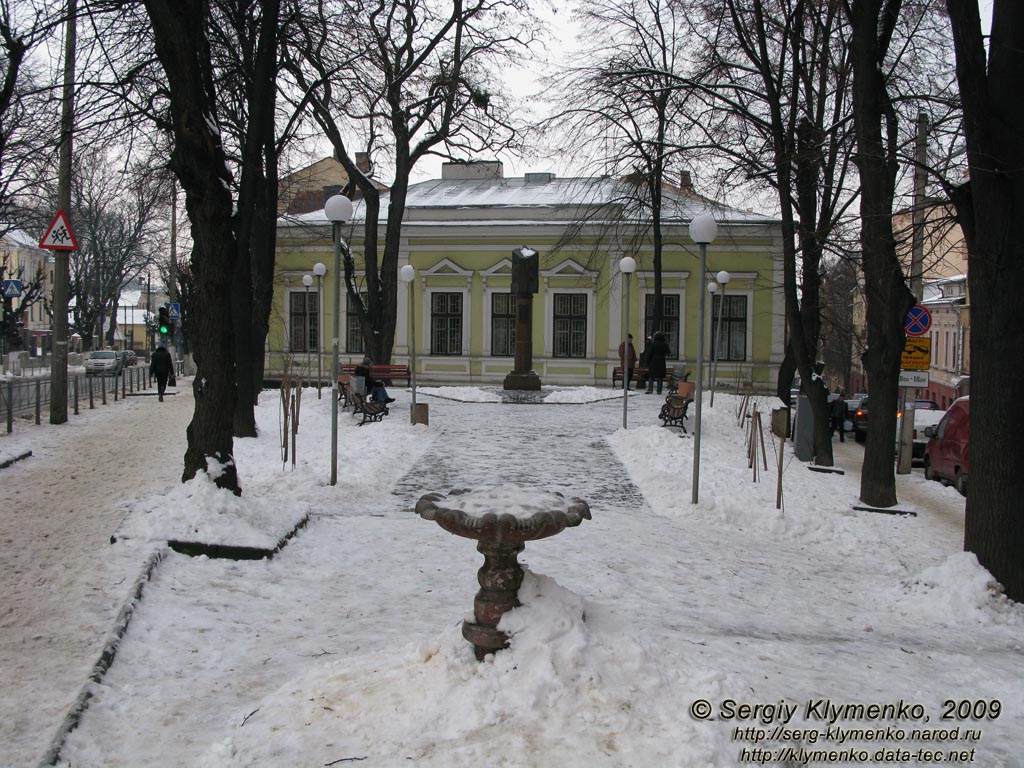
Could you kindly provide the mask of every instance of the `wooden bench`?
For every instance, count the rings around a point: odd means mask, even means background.
[[[633,369],[633,376],[632,381],[638,385],[646,381],[647,373],[647,368],[638,366]],[[623,377],[623,371],[622,367],[614,367],[612,377],[612,386],[616,389],[617,382],[620,387]]]
[[[373,364],[370,368],[370,377],[373,379],[382,379],[388,384],[397,379],[404,380],[408,386],[410,379],[410,371],[408,365],[390,364],[386,365],[380,364]],[[359,364],[353,363],[342,363],[340,366],[340,375],[352,375]]]
[[[389,414],[389,410],[386,403],[375,401],[368,401],[363,396],[356,392],[350,391],[349,395],[353,408],[353,415],[362,413],[363,417],[359,425],[360,427],[368,421],[373,422],[378,422],[383,420],[384,416]]]
[[[692,400],[676,394],[671,394],[666,397],[666,402],[662,407],[659,416],[663,423],[663,426],[678,426],[682,428],[683,432],[687,432],[684,422],[688,417],[687,413],[688,407]]]

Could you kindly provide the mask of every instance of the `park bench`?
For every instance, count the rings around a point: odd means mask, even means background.
[[[682,428],[683,432],[687,432],[684,422],[688,417],[687,413],[688,407],[692,400],[677,394],[671,394],[666,397],[665,403],[662,407],[659,416],[663,423],[663,426],[678,426]]]
[[[363,418],[359,425],[360,427],[368,421],[373,422],[378,422],[383,420],[384,416],[389,414],[389,410],[386,403],[377,401],[372,401],[368,400],[362,395],[351,390],[349,394],[353,408],[353,415],[362,414]]]
[[[638,386],[646,381],[647,373],[647,368],[643,367],[635,367],[633,370],[633,376],[632,381],[638,385]],[[622,367],[613,367],[612,384],[613,388],[620,386],[623,378],[623,371]]]
[[[383,380],[386,384],[391,384],[393,380],[399,379],[405,381],[408,386],[410,379],[410,371],[408,365],[395,364],[373,364],[370,368],[370,378],[375,380],[379,379]],[[342,363],[340,366],[340,374],[352,375],[359,364],[353,363]]]
[[[351,374],[341,373],[338,377],[338,399],[341,401],[343,409],[347,409],[352,403],[352,396],[353,392],[351,380]]]

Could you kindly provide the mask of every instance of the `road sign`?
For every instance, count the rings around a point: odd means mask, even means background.
[[[64,211],[58,211],[39,244],[39,248],[55,250],[76,250],[78,245]]]
[[[930,380],[929,371],[901,370],[899,376],[899,386],[911,388],[924,388],[929,386]]]
[[[907,313],[905,317],[904,324],[905,333],[909,336],[917,337],[926,335],[931,327],[931,315],[929,310],[925,307],[919,304],[912,307]]]
[[[931,347],[931,337],[907,337],[901,359],[901,370],[926,371],[930,369]]]
[[[22,291],[22,285],[20,280],[14,279],[5,279],[3,282],[3,296],[8,297],[15,298],[19,297]]]
[[[171,320],[181,320],[180,303],[176,302],[174,303],[170,303],[167,305],[168,309],[168,318]]]

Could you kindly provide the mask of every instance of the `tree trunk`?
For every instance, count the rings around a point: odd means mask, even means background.
[[[194,478],[199,471],[209,471],[217,486],[241,494],[233,453],[232,419],[236,394],[235,388],[231,304],[223,298],[230,295],[237,246],[232,221],[232,201],[225,154],[215,122],[216,100],[206,28],[210,13],[205,0],[144,0],[152,24],[156,50],[169,81],[174,143],[170,164],[184,190],[194,245],[191,262],[197,296],[190,325],[197,373],[193,383],[195,406],[193,418],[187,429],[188,444],[184,460],[183,482]],[[218,467],[208,465],[211,459],[219,463]]]
[[[265,334],[259,313],[265,311],[269,314],[269,306],[254,301],[257,284],[264,299],[267,283],[271,285],[270,300],[272,300],[273,258],[267,263],[267,250],[273,255],[277,226],[267,227],[268,217],[276,226],[276,193],[268,194],[268,187],[277,183],[276,176],[269,179],[265,163],[267,146],[274,150],[274,109],[276,100],[277,38],[279,0],[265,0],[260,7],[261,21],[247,94],[248,118],[245,131],[237,223],[237,257],[233,285],[232,308],[235,336],[235,362],[237,390],[234,417],[234,436],[253,437],[257,435],[255,407],[262,384],[261,364]],[[275,203],[273,209],[267,210],[268,201]],[[243,42],[251,47],[252,39]]]
[[[886,25],[896,23],[882,12],[883,0],[853,0],[851,7],[851,59],[853,66],[853,99],[857,152],[855,160],[860,176],[861,239],[866,302],[867,346],[863,359],[869,382],[870,418],[861,482],[861,501],[871,506],[890,507],[897,503],[895,487],[895,449],[898,379],[904,340],[903,320],[907,311],[914,303],[914,296],[907,286],[897,257],[892,225],[893,203],[897,165],[896,116],[889,99],[882,70],[888,38]]]
[[[1024,463],[1024,411],[1012,405],[1011,387],[1019,380],[1024,352],[1024,317],[1015,292],[1024,279],[1024,146],[1024,104],[1017,93],[1024,74],[1024,5],[1017,0],[995,0],[987,69],[977,4],[972,0],[947,0],[953,30],[970,170],[969,187],[954,198],[967,241],[969,257],[969,285],[971,312],[971,382],[972,406],[969,451],[971,468],[965,522],[965,545],[1004,587],[1011,600],[1024,601],[1024,507],[1021,503],[1017,477]]]

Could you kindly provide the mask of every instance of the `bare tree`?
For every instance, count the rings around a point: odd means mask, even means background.
[[[600,165],[603,175],[624,180],[615,186],[616,196],[593,213],[614,223],[616,210],[629,219],[629,227],[618,227],[626,248],[641,260],[649,248],[654,284],[653,328],[662,327],[662,258],[665,244],[664,225],[666,218],[676,218],[677,212],[666,197],[691,193],[677,158],[683,151],[676,127],[683,119],[677,82],[685,62],[684,9],[676,0],[586,0],[576,10],[582,26],[579,37],[584,46],[575,63],[548,78],[544,90],[550,94],[577,94],[566,107],[564,99],[551,99],[556,112],[542,124],[543,131],[557,135],[560,143],[577,155],[585,153]],[[581,229],[584,222],[568,230],[570,236]],[[674,167],[674,179],[668,176]]]
[[[495,67],[514,59],[531,42],[533,18],[526,0],[453,0],[452,4],[423,0],[390,0],[386,2],[351,2],[330,14],[323,3],[300,25],[304,37],[292,40],[286,54],[288,68],[321,131],[329,139],[351,182],[348,195],[364,199],[365,220],[362,243],[366,285],[359,285],[352,253],[345,256],[345,282],[349,301],[360,318],[367,350],[378,363],[390,361],[397,316],[397,276],[402,224],[412,170],[427,155],[451,157],[460,152],[498,151],[515,147],[517,132],[496,85]],[[383,244],[379,237],[381,194],[371,175],[358,168],[353,147],[363,146],[374,165],[391,164],[395,175],[389,191]],[[348,37],[339,40],[337,29],[346,29]]]
[[[1024,425],[1020,409],[1006,408],[1008,383],[1018,380],[1024,352],[1024,321],[1013,290],[1024,276],[1024,107],[1018,91],[1024,75],[1024,5],[1014,0],[995,0],[987,56],[977,3],[972,0],[946,0],[954,37],[957,73],[963,105],[970,180],[951,191],[968,245],[970,301],[972,306],[971,355],[972,424],[969,449],[972,468],[965,522],[965,549],[976,553],[980,562],[1004,585],[1008,597],[1024,602],[1024,529],[1016,475],[1024,459],[1024,447],[1020,440]]]
[[[856,196],[855,182],[848,177],[852,152],[847,31],[837,0],[763,0],[712,2],[698,0],[690,4],[691,32],[700,42],[694,71],[679,82],[688,95],[687,110],[691,151],[726,160],[727,166],[721,176],[725,184],[766,185],[778,198],[781,220],[785,301],[788,343],[777,386],[779,397],[787,401],[794,374],[799,373],[814,416],[814,454],[817,463],[829,465],[833,462],[828,426],[827,390],[816,368],[821,340],[821,274],[826,253],[837,259],[844,251],[844,221]]]
[[[0,2],[0,234],[20,225],[28,224],[31,215],[26,220],[24,203],[19,205],[18,198],[23,191],[35,184],[55,149],[56,142],[47,139],[56,133],[46,128],[47,123],[53,126],[52,109],[48,109],[46,84],[41,74],[30,62],[31,51],[53,34],[61,19],[50,11],[46,4],[25,0],[12,9],[9,2]]]
[[[210,10],[207,0],[145,0],[144,6],[151,22],[155,49],[167,79],[168,117],[174,138],[174,147],[169,164],[186,193],[186,207],[192,226],[193,249],[191,261],[196,285],[196,305],[192,316],[193,348],[197,371],[193,384],[196,406],[189,428],[183,479],[189,480],[200,471],[209,471],[217,486],[241,493],[233,457],[233,424],[236,394],[234,370],[235,347],[231,303],[223,298],[234,295],[232,286],[237,258],[237,241],[233,218],[232,180],[217,118],[218,107],[209,37]]]

